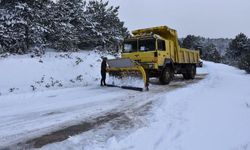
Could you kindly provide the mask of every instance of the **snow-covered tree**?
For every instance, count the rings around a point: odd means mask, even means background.
[[[248,72],[250,72],[250,46],[248,37],[244,34],[242,33],[240,33],[230,42],[229,47],[226,53],[225,58],[226,61],[225,62],[231,65],[236,66],[247,71]]]
[[[118,11],[119,7],[113,7],[108,5],[108,2],[98,1],[91,0],[87,2],[84,0],[60,0],[53,2],[50,0],[2,0],[0,3],[0,44],[1,52],[22,53],[26,53],[32,47],[37,46],[41,46],[51,47],[59,50],[68,51],[74,51],[80,48],[92,47],[92,48],[97,46],[110,47],[117,44],[128,34],[127,30],[124,26],[124,24],[118,17]]]
[[[108,6],[108,2],[98,1],[91,1],[87,2],[83,0],[60,0],[52,6],[54,12],[50,15],[52,19],[51,24],[51,28],[53,32],[47,36],[51,44],[54,48],[67,51],[71,50],[75,50],[79,48],[83,49],[85,48],[101,46],[109,47],[118,43],[125,37],[128,33],[126,28],[124,28],[124,23],[119,20],[118,15],[118,11],[119,7],[116,7]]]
[[[188,35],[183,39],[182,46],[185,48],[190,49],[197,50],[201,49],[202,45],[201,41],[202,39],[201,37],[192,35]]]
[[[202,52],[201,58],[205,60],[211,61],[219,63],[221,62],[221,56],[216,47],[214,44],[207,44],[209,45],[204,46],[202,50],[203,54]]]
[[[250,53],[249,52],[243,56],[242,57],[240,61],[239,60],[239,64],[238,64],[240,69],[244,69],[245,70],[249,73],[250,73]]]
[[[238,64],[239,68],[246,70],[249,74],[250,72],[250,39],[249,38],[247,44],[246,49],[244,45],[244,49],[240,60]]]
[[[77,48],[77,44],[79,43],[79,38],[78,33],[79,35],[77,28],[81,28],[83,24],[82,20],[84,3],[80,0],[59,0],[58,2],[52,5],[52,10],[53,10],[49,16],[50,20],[50,25],[51,31],[47,38],[50,43],[50,45],[54,48],[65,51],[74,50],[78,49]]]
[[[119,7],[115,7],[111,6],[108,5],[108,1],[106,2],[101,1],[103,0],[98,1],[94,0],[90,0],[88,4],[86,10],[85,14],[86,14],[88,21],[92,22],[94,26],[92,30],[92,35],[94,39],[92,42],[94,43],[92,44],[99,45],[105,47],[105,46],[109,47],[110,45],[117,44],[126,36],[128,35],[127,29],[124,27],[124,23],[119,20],[118,15],[118,11]]]
[[[41,1],[37,0],[29,1],[31,0],[13,0],[9,1],[7,0],[3,0],[0,4],[0,9],[1,13],[0,18],[1,23],[0,25],[1,31],[0,40],[1,45],[7,49],[11,52],[16,53],[24,53],[28,51],[30,47],[35,45],[44,43],[43,38],[44,33],[48,31],[44,24],[48,10],[47,9],[51,3],[49,0],[45,0]]]
[[[246,52],[248,49],[248,39],[246,35],[242,33],[238,34],[229,44],[229,48],[227,52],[227,56],[235,60],[239,60],[242,55],[242,54],[246,53]]]
[[[23,5],[17,2],[13,1],[1,1],[0,5],[0,9],[1,13],[0,12],[1,32],[0,39],[2,47],[6,50],[8,49],[11,52],[20,52],[27,48],[25,46],[25,25],[27,24],[23,19],[23,18],[18,17],[24,8]]]

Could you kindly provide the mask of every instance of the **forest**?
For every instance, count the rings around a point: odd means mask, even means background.
[[[127,28],[124,27],[124,23],[118,18],[118,7],[109,6],[108,2],[91,0],[93,1],[75,0],[60,0],[56,2],[49,0],[42,0],[44,1],[36,0],[32,1],[28,0],[2,0],[0,3],[0,52],[3,53],[7,52],[11,53],[24,54],[34,49],[42,51],[46,48],[52,48],[61,51],[76,51],[80,49],[94,48],[100,46],[107,49],[114,48],[113,46],[118,44],[128,33]]]

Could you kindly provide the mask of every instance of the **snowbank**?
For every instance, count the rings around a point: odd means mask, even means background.
[[[100,76],[100,64],[101,62],[100,55],[94,51],[81,51],[83,52],[71,53],[64,53],[48,52],[41,58],[37,57],[31,58],[30,55],[16,56],[11,56],[7,58],[0,58],[0,66],[1,70],[0,79],[0,95],[4,95],[12,93],[19,93],[52,89],[65,88],[71,87],[84,86],[94,84],[98,84]]]

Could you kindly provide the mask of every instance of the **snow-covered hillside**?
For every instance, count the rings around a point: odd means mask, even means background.
[[[100,75],[100,69],[101,55],[93,51],[85,51],[78,53],[63,53],[47,52],[42,58],[38,57],[31,58],[30,55],[18,56],[11,56],[7,58],[0,58],[0,66],[1,70],[0,79],[0,95],[6,95],[15,93],[19,93],[35,91],[41,91],[55,89],[59,89],[73,87],[80,87],[93,84],[96,84],[97,80],[99,81]]]
[[[60,149],[115,150],[202,150],[250,150],[250,94],[249,90],[250,76],[235,68],[220,64],[204,62],[204,68],[199,68],[197,78],[192,81],[186,81],[178,77],[170,85],[162,86],[151,81],[149,92],[139,92],[99,86],[100,55],[94,52],[85,52],[68,54],[51,52],[40,58],[31,58],[27,56],[13,56],[0,59],[0,66],[5,71],[0,74],[0,87],[1,91],[0,102],[0,148],[27,149],[24,144],[35,144],[35,147],[47,150]],[[35,92],[31,86],[36,87]],[[44,75],[43,83],[41,81]]]

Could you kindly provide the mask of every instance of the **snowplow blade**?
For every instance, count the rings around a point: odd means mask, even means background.
[[[115,87],[129,90],[140,91],[142,92],[144,89],[144,88],[137,87],[127,86],[121,86],[110,84],[106,84],[107,87]]]
[[[121,58],[119,59],[115,59],[107,60],[108,67],[107,71],[109,74],[109,81],[110,79],[112,83],[110,84],[108,84],[108,86],[113,87],[119,87],[125,89],[140,91],[143,91],[144,89],[148,90],[148,86],[147,75],[143,67],[137,63],[130,59],[127,59]],[[135,86],[136,83],[140,84],[140,86]],[[127,82],[121,82],[124,81],[127,80]],[[140,82],[142,79],[142,83]]]

